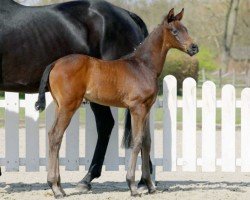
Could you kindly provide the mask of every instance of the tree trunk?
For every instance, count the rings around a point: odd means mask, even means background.
[[[236,27],[238,13],[239,5],[240,0],[230,0],[229,8],[226,17],[225,28],[223,44],[223,48],[222,61],[224,66],[224,70],[228,71],[228,65],[230,57],[231,50],[233,43],[233,38],[235,31],[235,25]]]

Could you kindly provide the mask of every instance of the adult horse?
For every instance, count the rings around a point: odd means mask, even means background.
[[[109,60],[120,58],[120,57],[132,52],[137,45],[142,42],[148,34],[147,29],[143,21],[136,15],[132,13],[104,1],[96,1],[84,0],[39,7],[25,7],[11,0],[1,0],[0,7],[0,90],[5,91],[32,93],[38,92],[39,85],[41,78],[46,66],[57,59],[66,55],[75,53],[86,54],[98,58]],[[90,104],[95,116],[98,135],[98,139],[90,169],[79,185],[82,190],[90,189],[90,182],[101,175],[101,171],[109,139],[114,123],[110,108],[93,103]],[[130,123],[128,115],[127,127],[129,132]]]

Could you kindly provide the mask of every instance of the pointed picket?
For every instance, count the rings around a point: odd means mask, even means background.
[[[215,171],[216,167],[216,145],[215,141],[216,127],[216,87],[214,83],[210,81],[208,81],[203,84],[202,91],[202,171],[205,172],[210,172]]]
[[[163,118],[163,170],[166,171],[176,171],[177,151],[176,143],[177,125],[177,82],[175,77],[171,75],[169,75],[164,78],[163,83],[163,109],[164,113]]]
[[[221,169],[224,172],[234,172],[236,163],[235,156],[235,103],[236,105],[235,98],[235,88],[231,85],[225,85],[222,89],[222,125],[221,142],[222,146]]]
[[[196,118],[196,82],[193,78],[188,78],[184,80],[183,85],[183,141],[182,139],[183,143],[182,142],[183,147],[182,151],[183,155],[183,168],[182,166],[183,171],[196,171]]]

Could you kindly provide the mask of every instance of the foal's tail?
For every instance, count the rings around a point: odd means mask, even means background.
[[[38,101],[35,104],[35,109],[38,111],[43,111],[45,109],[46,105],[45,93],[47,90],[47,86],[48,84],[50,71],[51,71],[54,65],[54,63],[53,63],[49,65],[48,65],[45,70],[41,79],[39,89]]]
[[[131,119],[131,115],[129,110],[127,108],[126,113],[125,123],[124,134],[122,144],[123,147],[127,148],[127,149],[132,147],[132,132]]]

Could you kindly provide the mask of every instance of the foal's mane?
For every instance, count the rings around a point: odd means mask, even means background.
[[[160,37],[158,36],[162,33],[161,31],[163,24],[164,23],[160,24],[155,28],[154,29],[145,39],[144,41],[137,46],[137,48],[135,48],[133,52],[122,57],[119,59],[128,59],[133,58],[136,54],[142,52],[140,51],[145,50],[144,46],[151,42],[152,39],[156,37]]]

